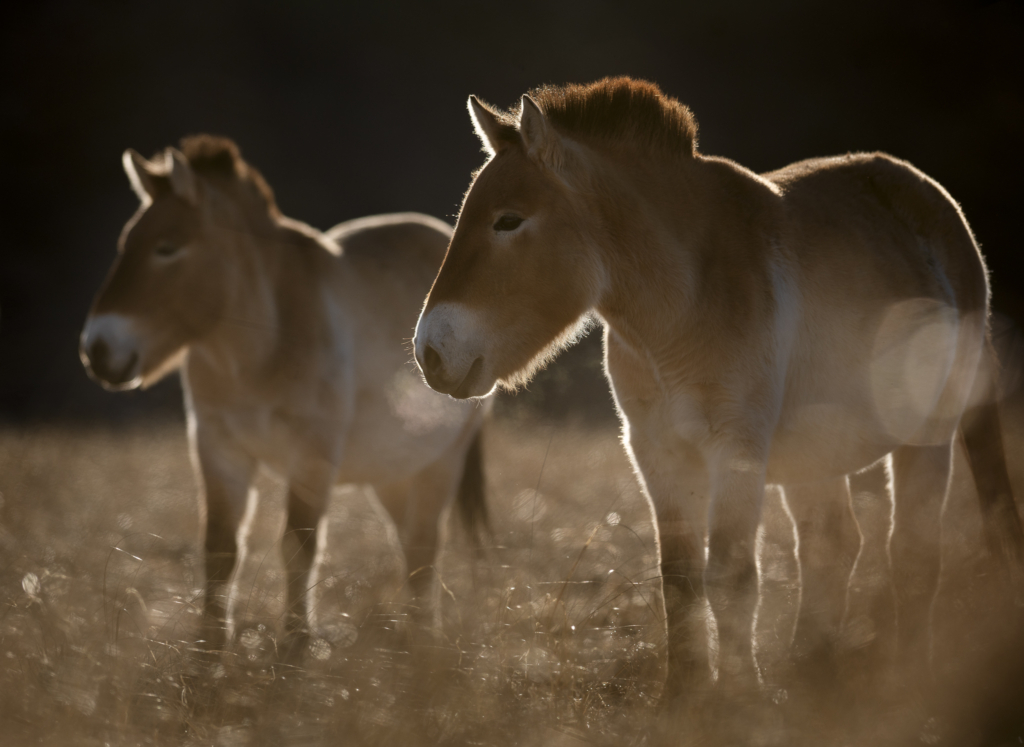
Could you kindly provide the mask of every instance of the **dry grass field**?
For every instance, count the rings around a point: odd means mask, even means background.
[[[253,537],[233,592],[240,630],[230,650],[214,655],[197,646],[197,589],[202,582],[194,483],[182,426],[164,425],[120,431],[33,428],[0,433],[0,744],[15,745],[596,745],[1010,745],[1024,741],[1024,686],[1020,609],[992,590],[998,585],[981,545],[978,510],[961,456],[943,528],[943,583],[935,609],[935,675],[926,686],[910,686],[879,673],[892,623],[883,550],[889,505],[868,495],[854,498],[865,540],[850,599],[840,686],[825,689],[791,684],[784,663],[799,596],[791,526],[777,494],[768,495],[760,544],[762,594],[756,637],[765,690],[757,702],[696,694],[686,704],[658,705],[665,649],[657,608],[652,527],[614,429],[504,417],[489,424],[485,444],[493,536],[481,551],[470,547],[454,524],[440,563],[444,631],[435,635],[411,618],[402,587],[405,573],[393,537],[361,489],[338,490],[329,518],[330,539],[320,559],[316,634],[305,651],[286,651],[280,635],[282,562],[271,541],[282,526],[280,485],[263,475]],[[1010,454],[1020,454],[1021,439],[1014,434]]]

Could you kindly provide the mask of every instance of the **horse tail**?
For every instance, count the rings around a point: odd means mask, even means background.
[[[463,471],[456,498],[456,507],[462,523],[474,546],[479,548],[482,535],[490,535],[491,531],[488,508],[485,495],[485,482],[481,438],[481,429],[477,428],[466,454]]]
[[[983,355],[987,364],[978,374],[979,384],[988,389],[973,398],[973,403],[964,413],[960,426],[960,432],[979,496],[985,538],[990,552],[1001,558],[1009,567],[1019,569],[1024,565],[1024,533],[1009,478],[997,401],[997,379],[998,363],[991,339],[987,339]],[[986,376],[986,369],[992,375]]]

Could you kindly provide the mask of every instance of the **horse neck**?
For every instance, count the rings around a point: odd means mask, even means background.
[[[287,239],[280,228],[272,222],[241,220],[219,228],[217,240],[225,254],[224,278],[225,282],[224,305],[220,320],[211,334],[192,347],[192,354],[202,356],[220,371],[241,378],[249,378],[272,365],[281,348],[282,333],[281,314]]]
[[[590,240],[600,259],[604,284],[595,308],[609,326],[630,344],[647,346],[656,343],[650,338],[652,332],[665,329],[666,323],[673,325],[694,299],[698,278],[698,259],[688,245],[705,231],[700,211],[693,211],[695,221],[682,236],[667,216],[666,194],[678,195],[679,202],[692,202],[699,194],[693,179],[684,168],[673,174],[671,170],[622,158],[606,159],[594,173],[596,184],[592,194],[598,194],[598,217],[589,223],[597,228]]]
[[[690,344],[699,345],[720,326],[709,321],[732,314],[736,295],[757,296],[765,259],[750,248],[770,225],[750,219],[750,213],[771,202],[770,190],[758,177],[728,161],[700,158],[657,161],[629,156],[606,159],[600,172],[601,216],[594,224],[601,228],[595,239],[607,282],[595,309],[616,336],[651,362],[673,365]],[[731,266],[734,272],[722,272],[724,265]]]

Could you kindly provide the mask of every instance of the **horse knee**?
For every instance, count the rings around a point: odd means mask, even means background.
[[[205,543],[205,559],[207,584],[220,584],[228,581],[236,563],[238,551],[235,527],[223,524],[211,523],[207,528]]]
[[[703,578],[704,586],[709,604],[717,619],[721,634],[723,625],[730,628],[749,627],[756,602],[758,576],[753,543],[737,541],[716,544],[713,537]]]
[[[326,499],[314,503],[298,496],[294,491],[289,491],[286,534],[294,544],[286,556],[286,564],[290,567],[309,567],[315,554],[318,528],[326,506]]]
[[[659,539],[662,576],[667,595],[671,591],[687,603],[703,598],[703,572],[704,568],[703,545],[690,532],[669,532],[662,528]]]

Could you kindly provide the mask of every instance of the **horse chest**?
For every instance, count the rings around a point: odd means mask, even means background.
[[[633,432],[644,433],[649,439],[663,443],[681,441],[694,445],[706,442],[712,431],[712,424],[709,419],[707,407],[699,392],[687,390],[678,390],[671,393],[653,392],[647,387],[634,388],[628,383],[613,384],[620,410]]]
[[[276,472],[283,474],[288,474],[309,437],[309,433],[298,432],[291,420],[267,407],[259,407],[233,410],[223,415],[223,422],[232,440],[254,458],[264,463]]]
[[[613,339],[608,340],[607,373],[620,412],[629,422],[631,429],[640,429],[662,438],[679,439],[696,445],[706,439],[712,429],[704,394],[698,386],[668,385],[655,365]]]

